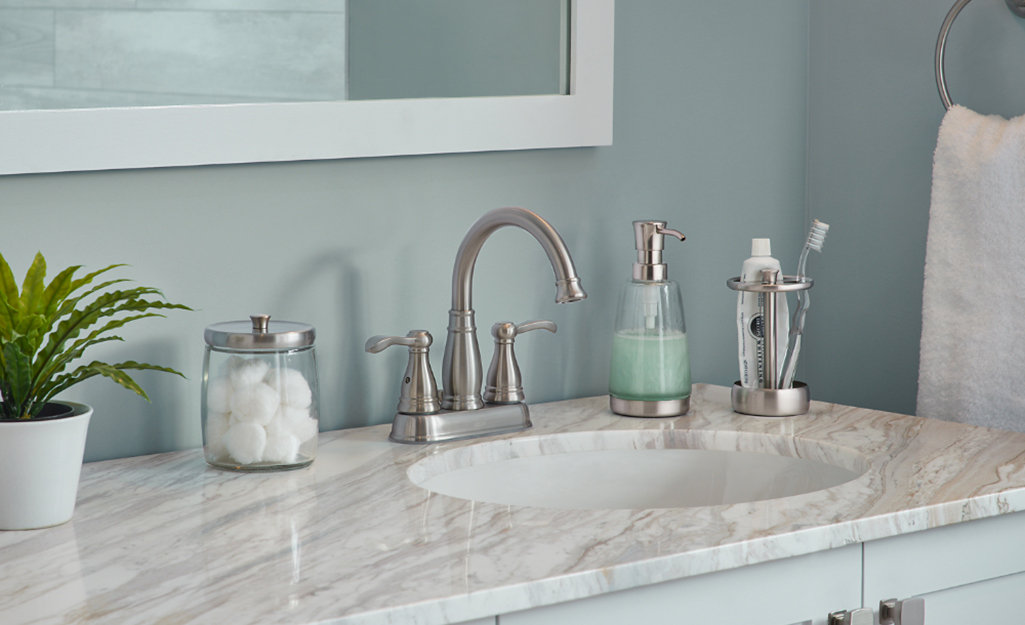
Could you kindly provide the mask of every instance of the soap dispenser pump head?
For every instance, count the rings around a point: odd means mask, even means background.
[[[666,221],[645,220],[633,222],[635,233],[635,245],[637,252],[637,260],[633,265],[633,279],[645,281],[662,281],[667,279],[667,265],[662,262],[662,252],[664,248],[664,235],[676,236],[681,241],[685,240],[685,235],[676,230],[668,229]]]

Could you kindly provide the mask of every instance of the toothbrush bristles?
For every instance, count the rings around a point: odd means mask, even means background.
[[[809,233],[807,244],[809,248],[818,252],[822,252],[822,248],[829,226],[829,225],[815,219],[811,230]]]

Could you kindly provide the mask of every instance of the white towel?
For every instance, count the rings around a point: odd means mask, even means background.
[[[952,106],[943,119],[934,156],[932,194],[926,256],[917,412],[921,416],[1025,432],[1025,116],[1007,120],[997,116],[983,116],[960,106]]]

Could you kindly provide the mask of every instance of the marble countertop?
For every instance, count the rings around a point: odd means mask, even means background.
[[[698,431],[720,449],[741,448],[755,440],[772,454],[799,455],[814,440],[863,461],[869,469],[859,478],[834,488],[777,500],[705,507],[645,510],[559,510],[477,503],[434,494],[413,485],[405,474],[415,461],[482,439],[427,446],[403,446],[387,441],[388,425],[321,434],[316,462],[305,470],[266,474],[240,474],[209,468],[198,450],[84,464],[75,516],[69,524],[44,530],[0,533],[0,621],[6,625],[56,623],[247,623],[432,624],[453,623],[812,552],[1025,509],[1025,435],[817,402],[806,415],[781,419],[744,416],[732,412],[727,388],[696,384],[691,413],[677,418],[644,420],[619,417],[609,412],[605,396],[531,406],[534,429],[500,438],[515,438],[565,432],[638,429]]]

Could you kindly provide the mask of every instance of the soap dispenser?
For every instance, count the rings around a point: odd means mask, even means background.
[[[665,234],[685,240],[683,233],[667,228],[665,221],[633,221],[637,261],[633,265],[632,278],[625,284],[619,301],[612,352],[609,384],[611,409],[618,414],[639,417],[665,417],[685,414],[690,408],[691,381],[687,340],[681,295],[677,284],[667,278],[667,266],[662,259]]]

